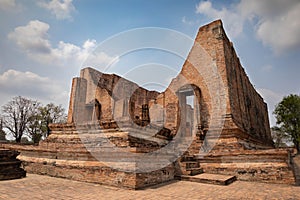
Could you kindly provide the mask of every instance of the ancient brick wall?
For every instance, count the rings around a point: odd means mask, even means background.
[[[208,127],[212,120],[213,113],[213,109],[217,107],[217,112],[219,108],[214,101],[215,95],[224,95],[220,97],[225,99],[226,108],[220,117],[226,117],[224,128],[229,129],[239,128],[250,137],[254,138],[268,145],[272,145],[266,104],[250,82],[246,74],[239,61],[231,42],[228,39],[222,26],[222,22],[218,20],[200,28],[194,44],[179,75],[172,81],[165,93],[160,95],[161,99],[159,103],[165,106],[166,112],[165,127],[176,130],[179,124],[180,116],[180,109],[176,92],[183,86],[188,85],[194,85],[200,89],[201,93],[199,102],[200,106],[200,125]],[[211,91],[211,88],[218,88],[218,84],[221,89],[215,93]],[[213,63],[218,67],[214,68],[207,67]],[[173,104],[175,108],[167,108]],[[221,79],[221,85],[218,81],[218,78]],[[211,79],[217,81],[210,81]],[[225,92],[220,94],[223,90]]]
[[[261,97],[255,90],[241,65],[233,47],[226,35],[222,25],[222,21],[218,20],[200,28],[194,44],[178,76],[174,78],[165,92],[161,93],[150,91],[140,87],[136,84],[116,75],[105,74],[90,68],[81,69],[81,75],[73,83],[70,105],[69,122],[70,122],[72,111],[76,109],[81,115],[85,115],[84,119],[90,120],[95,119],[95,108],[93,108],[95,101],[99,102],[101,110],[100,117],[101,120],[119,120],[121,119],[142,120],[143,115],[142,110],[142,105],[148,104],[152,116],[158,117],[158,119],[150,119],[150,121],[163,125],[174,133],[175,135],[183,118],[186,118],[185,105],[179,99],[186,101],[180,94],[181,88],[191,87],[199,107],[192,126],[200,126],[208,129],[216,120],[226,117],[224,128],[229,129],[239,128],[251,137],[270,145],[272,144],[271,139],[266,105]],[[73,105],[71,107],[71,101],[78,102]],[[80,100],[73,100],[75,96]],[[73,108],[76,104],[80,108]]]
[[[83,109],[85,104],[86,96],[87,81],[86,80],[82,78],[77,77],[72,79],[72,86],[69,104],[68,116],[67,121],[69,123],[71,123],[75,121],[79,121],[84,120],[80,118],[82,117],[85,118],[85,109]],[[83,113],[79,116],[76,116],[75,113]]]
[[[149,91],[130,81],[113,74],[105,74],[91,68],[85,68],[81,70],[80,78],[75,78],[73,79],[68,118],[68,123],[72,123],[76,114],[79,122],[98,120],[102,120],[106,121],[113,120],[120,120],[121,118],[132,119],[142,119],[142,106],[146,104],[148,105],[150,101],[155,99],[159,93],[155,91]],[[97,107],[98,111],[94,108]]]
[[[258,94],[253,86],[250,82],[249,79],[241,65],[239,59],[236,54],[232,44],[226,36],[224,39],[224,44],[225,60],[227,68],[227,73],[229,89],[229,93],[231,112],[233,117],[233,121],[242,129],[249,134],[266,142],[267,143],[271,143],[272,139],[271,139],[269,122],[267,112],[267,106],[262,97]]]

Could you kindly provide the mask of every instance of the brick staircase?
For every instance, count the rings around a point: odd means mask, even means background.
[[[191,156],[185,155],[180,159],[179,164],[181,172],[181,174],[176,176],[175,178],[179,180],[186,181],[202,183],[208,184],[223,185],[228,185],[235,181],[236,180],[236,176],[228,175],[214,174],[208,173],[204,173],[202,168],[200,166],[199,162],[195,156]]]
[[[195,182],[208,184],[223,185],[228,185],[236,180],[236,176],[232,175],[223,175],[216,173],[206,173],[201,165],[201,162],[199,158],[199,150],[202,148],[209,151],[211,148],[207,145],[214,143],[215,141],[215,137],[210,138],[210,140],[206,143],[205,143],[197,137],[193,139],[193,140],[186,151],[182,157],[178,159],[177,164],[178,162],[177,169],[177,174],[175,178],[179,180]]]
[[[199,162],[192,156],[184,155],[186,156],[181,157],[179,163],[180,168],[181,172],[180,176],[181,175],[187,175],[192,176],[203,173],[203,170],[200,166]]]

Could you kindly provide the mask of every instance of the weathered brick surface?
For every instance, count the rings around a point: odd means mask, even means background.
[[[226,116],[224,127],[228,129],[239,128],[243,134],[234,134],[235,137],[242,137],[253,138],[265,144],[272,146],[272,142],[269,127],[266,104],[260,96],[255,90],[242,67],[231,43],[228,39],[223,29],[221,20],[215,22],[200,28],[194,44],[179,75],[173,79],[166,91],[160,94],[158,92],[148,91],[131,82],[116,75],[111,75],[102,73],[90,68],[86,68],[81,71],[81,76],[73,80],[69,112],[69,122],[77,118],[77,122],[93,120],[97,120],[95,104],[95,100],[99,102],[101,109],[98,118],[102,120],[142,120],[142,105],[148,104],[151,116],[150,121],[155,124],[159,124],[171,130],[173,135],[176,135],[181,125],[184,130],[185,124],[182,120],[188,120],[188,113],[185,112],[185,103],[180,103],[180,89],[188,87],[192,88],[196,102],[199,104],[198,113],[193,120],[193,124],[189,123],[189,127],[200,126],[208,129],[215,124],[216,120],[215,112],[218,112],[221,121]],[[218,101],[219,98],[223,99],[223,102]],[[226,107],[222,113],[222,106]],[[226,105],[218,105],[222,103]]]
[[[228,152],[210,153],[198,159],[201,165],[205,172],[213,173],[217,173],[230,175],[234,175],[240,180],[255,181],[275,183],[295,184],[295,177],[292,169],[291,162],[291,152],[285,149],[270,149],[268,150],[244,150],[233,152]]]
[[[105,162],[93,161],[86,161],[64,160],[41,158],[37,158],[22,156],[19,158],[23,160],[25,169],[30,173],[45,175],[64,178],[80,181],[87,182],[109,185],[119,187],[135,189],[141,188],[172,180],[173,180],[174,176],[174,170],[172,166],[168,166],[164,168],[154,171],[147,173],[139,173],[125,172],[114,169],[110,167]],[[128,163],[128,165],[134,164],[136,163]]]
[[[149,91],[140,87],[136,84],[114,74],[105,74],[91,68],[86,68],[81,70],[80,78],[74,78],[72,83],[71,98],[68,116],[69,123],[75,122],[80,123],[86,121],[109,120],[118,120],[131,118],[133,121],[137,118],[142,119],[142,105],[147,104],[150,100],[154,100],[159,93],[154,91]],[[98,102],[100,106],[98,107],[100,113],[96,116],[95,102]]]
[[[152,139],[148,136],[143,139],[137,136],[140,130],[136,130],[132,137],[129,133],[116,128],[105,129],[101,127],[108,125],[103,122],[100,127],[93,123],[87,123],[76,126],[73,124],[56,124],[50,125],[51,133],[49,137],[45,140],[40,142],[39,146],[7,144],[0,144],[2,148],[17,149],[23,154],[18,158],[23,161],[23,166],[26,172],[65,178],[74,180],[104,184],[119,187],[136,189],[168,181],[174,179],[174,167],[172,163],[168,166],[163,167],[152,171],[142,173],[131,171],[128,172],[118,168],[118,166],[132,166],[127,169],[133,169],[157,164],[158,161],[149,161],[149,163],[137,163],[134,153],[145,153],[154,151],[167,143],[165,139],[154,138]],[[106,151],[100,152],[105,148],[103,142],[104,140],[114,146],[108,146]],[[124,153],[115,150],[115,148],[124,148]],[[129,158],[127,152],[128,148],[133,158]],[[94,155],[98,153],[102,154],[100,158]],[[134,128],[128,127],[131,131],[128,132],[134,132]],[[101,142],[102,146],[98,147],[98,142]],[[114,127],[114,123],[111,123],[112,127]]]

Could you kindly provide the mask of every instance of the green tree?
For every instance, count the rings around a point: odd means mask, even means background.
[[[45,106],[40,107],[39,109],[40,115],[43,131],[43,135],[44,137],[48,137],[50,133],[49,124],[54,123],[61,123],[65,122],[67,117],[65,113],[65,110],[61,105],[57,106],[52,103],[50,103]]]
[[[30,117],[35,111],[39,105],[40,104],[36,101],[19,96],[18,96],[13,98],[13,99],[3,106],[2,107],[2,111],[3,127],[7,129],[8,129],[9,133],[14,137],[16,142],[20,144],[23,134],[25,134],[27,126],[30,120]]]
[[[52,103],[47,104],[46,106],[42,106],[38,101],[34,101],[20,96],[14,98],[2,107],[2,114],[1,116],[3,120],[3,128],[8,129],[9,133],[14,137],[16,142],[20,143],[23,135],[26,134],[34,143],[38,143],[43,137],[46,138],[50,133],[49,124],[54,123],[61,123],[66,121],[66,116],[64,108],[61,105],[57,106]]]
[[[45,106],[41,106],[34,112],[32,114],[29,119],[29,124],[28,122],[27,129],[28,135],[36,145],[42,138],[47,138],[50,133],[49,124],[54,123],[58,123],[65,122],[66,118],[65,110],[64,109],[61,105],[57,106],[52,103],[50,103]]]
[[[284,132],[288,134],[291,138],[299,154],[300,152],[300,97],[299,95],[291,94],[291,95],[284,97],[281,102],[277,105],[274,112],[277,122],[276,122],[280,129]]]
[[[276,126],[275,126],[271,128],[271,135],[273,139],[274,144],[276,148],[283,147],[287,147],[289,142],[290,142],[290,136],[278,127]]]
[[[28,125],[27,126],[27,132],[29,137],[34,143],[35,144],[40,143],[38,142],[42,139],[43,133],[45,130],[41,122],[42,120],[41,116],[39,112],[39,110],[37,110],[37,112],[30,116]]]
[[[0,143],[2,141],[6,141],[6,134],[4,130],[3,129],[3,122],[1,118],[0,121]]]

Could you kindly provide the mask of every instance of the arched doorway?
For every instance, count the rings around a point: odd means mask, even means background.
[[[181,135],[183,136],[187,136],[188,137],[196,134],[198,130],[201,125],[201,93],[200,89],[197,86],[193,85],[186,85],[182,87],[177,91],[177,94],[179,102],[179,116],[180,124],[179,126]]]

